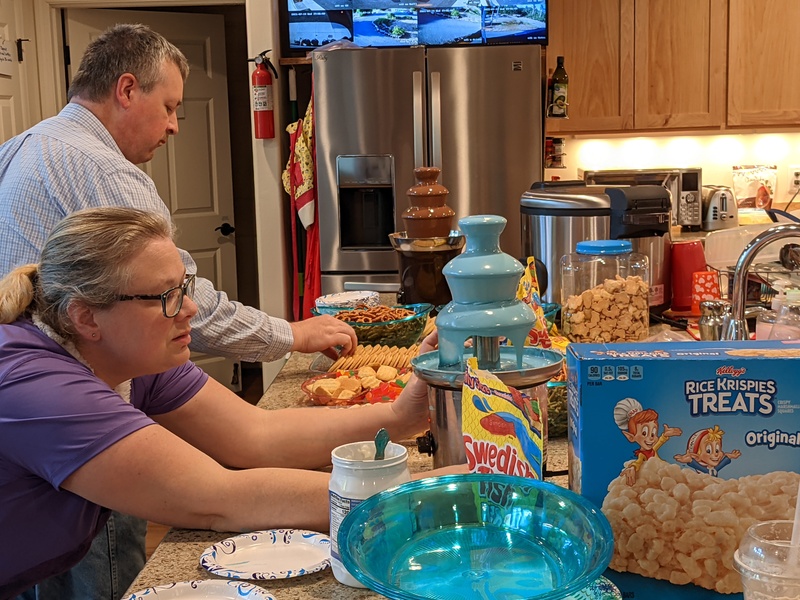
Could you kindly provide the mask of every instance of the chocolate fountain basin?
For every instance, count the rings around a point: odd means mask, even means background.
[[[500,369],[491,369],[491,372],[507,385],[523,389],[546,382],[559,373],[564,359],[563,354],[555,350],[532,347],[523,347],[522,367],[518,369],[516,348],[505,346],[500,348]],[[446,369],[439,368],[439,351],[433,351],[417,356],[411,360],[412,369],[418,377],[430,385],[452,389],[460,391],[463,383],[465,369],[460,364]]]

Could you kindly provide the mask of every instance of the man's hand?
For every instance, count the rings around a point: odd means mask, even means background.
[[[319,351],[334,360],[340,356],[347,356],[353,354],[358,344],[355,332],[351,326],[344,322],[329,315],[322,315],[301,321],[289,323],[292,329],[294,341],[291,350],[306,353]],[[341,352],[337,352],[337,347],[341,348]]]

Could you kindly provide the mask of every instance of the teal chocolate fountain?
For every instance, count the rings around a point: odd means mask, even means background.
[[[421,451],[433,454],[435,467],[463,464],[466,460],[461,429],[461,392],[467,358],[477,356],[479,368],[490,371],[507,385],[513,386],[544,403],[546,409],[546,390],[531,389],[546,382],[560,371],[564,357],[558,351],[524,346],[525,338],[536,320],[532,308],[515,297],[524,268],[516,258],[502,252],[499,245],[499,238],[508,221],[501,216],[480,215],[459,219],[459,226],[466,239],[465,251],[450,261],[442,270],[454,299],[440,311],[436,321],[439,337],[439,349],[414,358],[411,364],[416,375],[429,385],[431,427],[429,434],[417,441]],[[510,340],[511,346],[500,345],[503,339]]]

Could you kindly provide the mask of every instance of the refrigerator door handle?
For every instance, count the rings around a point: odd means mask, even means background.
[[[431,138],[431,166],[442,168],[442,143],[441,120],[441,72],[431,72],[430,77],[431,99],[431,128],[430,132]]]
[[[359,281],[345,281],[343,285],[345,291],[376,291],[380,293],[396,293],[400,291],[400,283],[373,282]]]
[[[414,71],[412,75],[413,93],[413,133],[414,155],[414,164],[415,168],[424,167],[424,108],[423,85],[423,75],[421,71]]]

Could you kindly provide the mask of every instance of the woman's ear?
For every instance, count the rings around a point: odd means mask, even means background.
[[[95,341],[101,339],[99,327],[94,317],[94,312],[92,308],[81,302],[74,301],[69,304],[67,309],[67,313],[74,328],[77,337],[81,339],[91,340]]]

